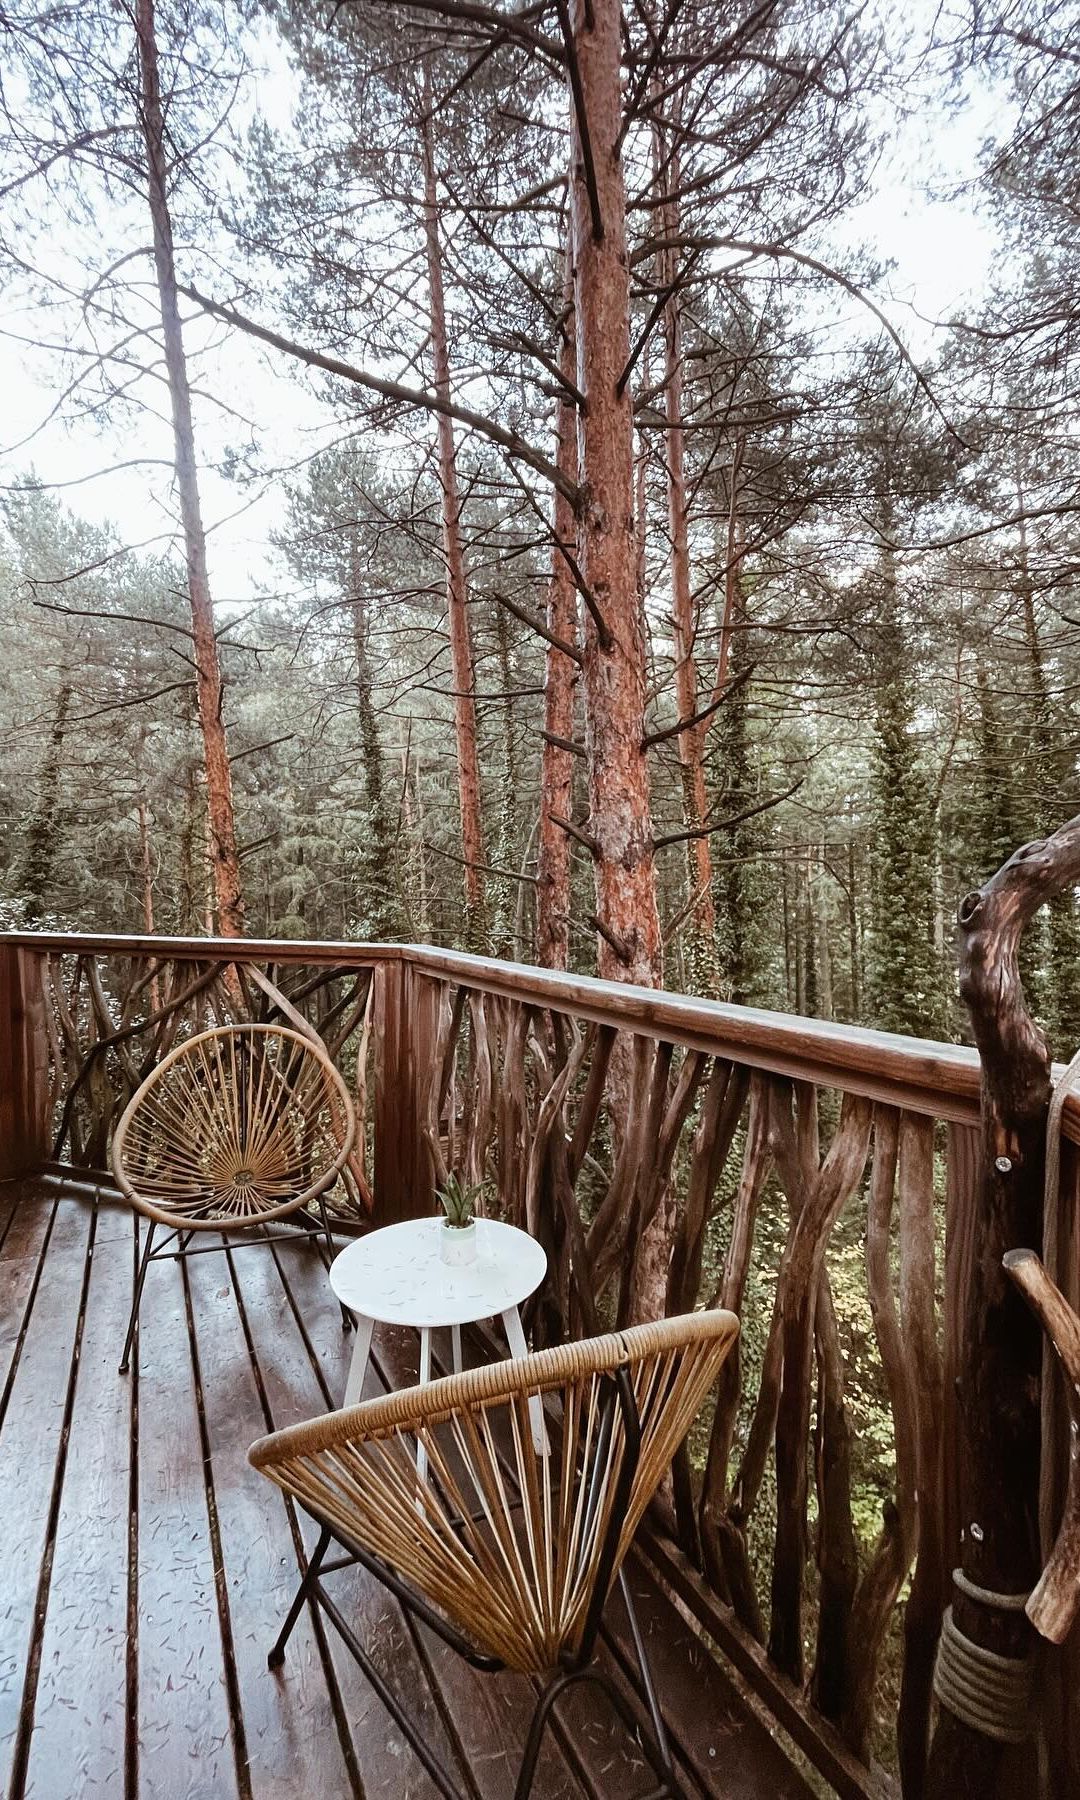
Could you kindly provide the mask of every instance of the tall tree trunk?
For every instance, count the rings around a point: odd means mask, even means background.
[[[732,642],[741,593],[741,566],[745,551],[745,534],[739,507],[739,482],[746,441],[740,436],[735,442],[732,457],[725,553],[724,580],[724,603],[721,621],[719,648],[712,700],[718,700],[727,683],[732,659]]]
[[[147,936],[153,936],[156,930],[154,896],[152,847],[149,814],[145,793],[140,793],[137,809],[139,833],[143,924]],[[152,1010],[157,1011],[160,1003],[160,987],[158,975],[154,972],[149,983],[149,994]]]
[[[462,538],[454,433],[451,418],[441,411],[437,418],[438,465],[442,494],[443,545],[446,568],[448,621],[454,694],[454,711],[466,913],[466,942],[474,948],[483,935],[485,902],[484,871],[486,860],[479,762],[473,655],[468,614],[468,591]],[[450,400],[449,360],[438,214],[438,202],[430,110],[430,85],[425,65],[424,111],[421,129],[424,179],[424,224],[428,276],[434,392],[443,400]]]
[[[568,966],[571,883],[570,838],[554,818],[570,819],[573,806],[574,753],[563,746],[573,741],[577,664],[555,646],[549,643],[545,660],[544,741],[541,759],[537,903],[537,958],[541,965],[564,970]],[[572,570],[564,551],[576,552],[576,530],[573,505],[565,493],[555,490],[553,524],[555,540],[547,609],[549,630],[565,642],[576,646],[579,640],[578,601]],[[558,405],[556,462],[560,471],[578,482],[576,409],[565,393]],[[564,378],[573,382],[576,372],[572,261],[568,247],[560,367]]]
[[[648,764],[643,749],[645,700],[645,650],[636,591],[632,409],[629,387],[623,380],[629,358],[629,287],[624,186],[621,159],[620,5],[617,0],[573,0],[570,27],[573,105],[570,197],[574,269],[578,386],[586,400],[577,424],[582,495],[579,512],[582,571],[590,605],[585,622],[584,681],[591,835],[594,842],[599,971],[605,977],[656,985],[661,973],[661,938],[656,889]]]
[[[408,860],[410,905],[409,934],[411,940],[426,942],[432,937],[428,893],[427,858],[425,850],[420,758],[418,752],[413,763],[410,730],[402,752],[402,809],[407,835],[413,850]]]
[[[72,684],[65,677],[58,687],[52,725],[40,772],[37,801],[27,826],[19,879],[23,894],[23,915],[26,923],[31,926],[40,920],[45,910],[59,843],[60,825],[60,779],[63,748],[72,693]]]
[[[518,851],[518,780],[514,725],[514,664],[509,611],[496,600],[493,621],[499,688],[502,695],[502,765],[499,775],[499,806],[495,863],[504,873],[498,879],[496,890],[498,897],[491,929],[491,954],[512,957],[519,885],[510,874]]]
[[[155,930],[152,855],[148,813],[145,797],[140,795],[137,808],[139,830],[143,925],[146,933],[153,936]]]
[[[194,762],[189,762],[186,769],[182,823],[179,836],[179,902],[174,927],[181,935],[188,935],[196,928],[199,912],[199,895],[201,890],[200,861],[196,848],[200,812],[197,773]],[[266,913],[267,922],[272,917],[269,901]]]
[[[387,802],[382,755],[372,691],[369,639],[370,623],[359,553],[358,531],[355,525],[350,528],[349,549],[349,598],[356,665],[357,703],[361,756],[364,773],[365,796],[370,816],[370,833],[363,850],[361,864],[365,903],[372,935],[379,941],[396,937],[400,925],[399,878],[395,833]]]
[[[147,153],[148,193],[167,376],[173,422],[175,467],[184,537],[195,656],[199,719],[203,741],[212,868],[218,930],[224,937],[244,934],[244,905],[236,838],[231,771],[223,713],[223,689],[207,569],[206,546],[198,486],[190,391],[178,304],[172,226],[168,202],[164,122],[161,102],[153,0],[136,0],[136,24],[141,82],[141,126]]]
[[[851,1021],[861,1023],[861,952],[857,903],[857,875],[855,849],[853,837],[849,835],[847,847],[847,882],[848,940],[850,972]]]
[[[724,835],[722,857],[714,866],[718,973],[724,997],[738,1004],[747,1002],[756,984],[756,915],[762,903],[753,871],[757,829],[749,820]],[[737,631],[717,694],[731,685],[716,724],[710,756],[714,803],[735,817],[753,804],[757,791],[753,777],[749,723],[749,689],[746,677],[749,671],[750,641],[747,629]],[[733,617],[725,598],[724,620]],[[745,613],[740,601],[737,609],[744,624]]]
[[[662,208],[661,234],[666,247],[660,252],[660,287],[672,289],[664,311],[666,432],[665,436],[677,714],[680,719],[692,719],[698,709],[698,687],[684,461],[682,320],[680,295],[675,287],[678,255],[680,164],[673,152],[662,176],[669,195]],[[687,840],[687,877],[692,907],[687,932],[689,971],[693,986],[709,995],[716,991],[717,979],[712,861],[709,838],[703,835]],[[700,832],[708,812],[704,762],[705,722],[685,727],[677,737],[683,796],[685,829]],[[663,136],[656,132],[656,159],[659,170],[665,169]]]
[[[831,942],[831,921],[826,911],[824,895],[821,890],[820,871],[812,893],[811,905],[817,948],[819,975],[819,995],[820,1017],[831,1020],[835,1015]]]
[[[1069,734],[1061,732],[1052,698],[1036,609],[1024,510],[1025,497],[1019,470],[1016,481],[1017,505],[1021,515],[1019,531],[1019,572],[1025,643],[1030,681],[1027,788],[1034,797],[1035,817],[1030,823],[1038,830],[1045,830],[1060,811],[1077,804],[1075,755],[1068,742]],[[1042,1000],[1055,1052],[1067,1060],[1080,1043],[1080,927],[1074,890],[1066,888],[1050,902],[1048,922],[1049,969]],[[1039,945],[1032,945],[1029,961],[1037,960]]]

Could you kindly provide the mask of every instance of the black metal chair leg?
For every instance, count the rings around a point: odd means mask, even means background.
[[[647,1730],[642,1730],[639,1719],[608,1674],[597,1666],[588,1666],[558,1676],[537,1701],[513,1800],[530,1800],[543,1734],[554,1704],[569,1687],[578,1682],[587,1682],[601,1689],[614,1712],[640,1747],[660,1785],[645,1800],[685,1800],[685,1792],[675,1772],[666,1734],[657,1704],[650,1671],[645,1681],[654,1725],[660,1724],[654,1740]],[[635,1632],[635,1648],[641,1633]]]
[[[321,1585],[317,1585],[316,1592],[319,1603],[378,1696],[414,1751],[444,1800],[467,1800],[461,1789],[456,1786],[441,1762],[423,1738],[409,1713],[398,1700],[363,1647]]]
[[[272,1669],[280,1667],[284,1661],[287,1643],[303,1608],[318,1577],[320,1567],[331,1540],[330,1531],[324,1528],[321,1532],[314,1552],[309,1561],[278,1637],[268,1654],[267,1665]]]
[[[517,1782],[514,1793],[514,1800],[529,1800],[532,1791],[543,1735],[553,1706],[562,1693],[578,1678],[575,1674],[569,1673],[558,1676],[553,1680],[538,1699],[533,1715]]]
[[[143,1289],[156,1225],[156,1221],[152,1219],[148,1221],[146,1237],[135,1281],[131,1311],[121,1360],[119,1366],[119,1373],[124,1374],[128,1372]]]
[[[661,1772],[670,1785],[672,1794],[677,1796],[681,1793],[675,1771],[668,1737],[643,1636],[637,1616],[624,1568],[620,1568],[618,1579],[630,1626],[654,1737],[661,1760]]]
[[[319,1207],[326,1247],[326,1252],[324,1259],[328,1271],[334,1258],[334,1246],[325,1199],[325,1194],[319,1194],[318,1199]],[[351,1314],[345,1306],[341,1304],[342,1331],[346,1332],[352,1329],[354,1321]]]

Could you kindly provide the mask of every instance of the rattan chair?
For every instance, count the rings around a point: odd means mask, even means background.
[[[659,1784],[648,1799],[681,1795],[641,1634],[622,1566],[636,1528],[698,1412],[739,1329],[732,1313],[708,1310],[482,1367],[287,1428],[253,1444],[250,1463],[303,1506],[322,1530],[268,1663],[276,1668],[305,1601],[317,1603],[338,1631],[446,1800],[461,1800],[461,1792],[418,1730],[413,1712],[393,1694],[325,1586],[325,1576],[358,1562],[385,1584],[405,1606],[480,1671],[512,1669],[543,1678],[514,1796],[530,1795],[544,1729],[555,1701],[576,1681],[593,1682],[640,1741]],[[651,1725],[647,1732],[609,1676],[592,1659],[605,1601],[617,1576],[628,1613]],[[530,1416],[530,1398],[544,1396],[551,1426],[537,1449]],[[426,1475],[417,1467],[417,1447],[426,1451]],[[333,1541],[343,1554],[326,1560]]]
[[[112,1144],[112,1168],[120,1190],[147,1219],[120,1370],[127,1371],[149,1262],[229,1248],[229,1236],[214,1244],[191,1245],[195,1233],[235,1234],[232,1242],[263,1242],[301,1235],[314,1240],[328,1261],[334,1249],[324,1198],[349,1155],[355,1132],[355,1115],[346,1085],[325,1051],[316,1042],[287,1027],[254,1024],[211,1029],[184,1041],[162,1059],[132,1097],[119,1122]],[[298,1214],[303,1233],[268,1232],[266,1226]],[[317,1207],[318,1223],[306,1213]]]

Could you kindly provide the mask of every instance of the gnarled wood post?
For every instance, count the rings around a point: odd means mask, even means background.
[[[0,945],[0,1181],[35,1173],[49,1157],[49,1104],[47,1031],[45,1022],[44,957],[12,944]]]
[[[1009,1252],[1004,1259],[1006,1271],[1041,1322],[1064,1371],[1070,1426],[1070,1448],[1068,1482],[1063,1514],[1051,1555],[1025,1609],[1031,1622],[1045,1639],[1058,1645],[1065,1640],[1080,1610],[1080,1319],[1049,1276],[1040,1259],[1031,1250],[1019,1249]]]
[[[1019,849],[981,889],[966,896],[959,908],[961,985],[982,1059],[982,1105],[978,1220],[969,1281],[961,1297],[963,1357],[957,1376],[963,1584],[954,1592],[953,1621],[969,1644],[1014,1660],[1032,1653],[1034,1633],[1021,1607],[997,1605],[972,1595],[972,1588],[997,1596],[1027,1596],[1041,1572],[1038,1521],[1041,1333],[1001,1264],[1005,1254],[1016,1247],[1041,1245],[1046,1121],[1051,1089],[1049,1048],[1027,1010],[1016,957],[1024,929],[1042,904],[1080,882],[1080,816],[1049,837]],[[986,1800],[999,1793],[1008,1745],[960,1718],[950,1705],[942,1703],[923,1787],[928,1800]]]

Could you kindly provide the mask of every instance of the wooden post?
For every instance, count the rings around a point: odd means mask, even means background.
[[[959,1444],[962,1587],[954,1591],[953,1621],[963,1641],[1001,1657],[1023,1659],[1034,1649],[1032,1629],[1022,1609],[994,1603],[993,1596],[1024,1596],[1035,1586],[1041,1567],[1038,1525],[1041,1332],[1001,1265],[1004,1254],[1020,1246],[1041,1247],[1046,1122],[1051,1091],[1049,1050],[1026,1007],[1016,956],[1023,931],[1040,906],[1080,880],[1080,821],[1079,817],[1048,838],[1021,848],[981,889],[965,897],[959,909],[961,991],[968,1006],[982,1060],[982,1111],[976,1218],[957,1325],[963,1354],[955,1375]],[[1009,1747],[941,1704],[924,1789],[929,1800],[964,1800],[998,1795]]]
[[[36,1172],[49,1157],[48,1048],[44,1011],[43,957],[11,943],[0,945],[0,1179],[10,1179]]]
[[[429,1213],[433,1208],[434,1187],[430,1157],[423,1137],[421,1103],[425,1053],[430,1057],[434,1040],[426,1027],[431,1017],[431,991],[435,984],[416,974],[403,960],[377,963],[372,975],[375,989],[373,1030],[374,1196],[372,1226],[382,1226]]]

